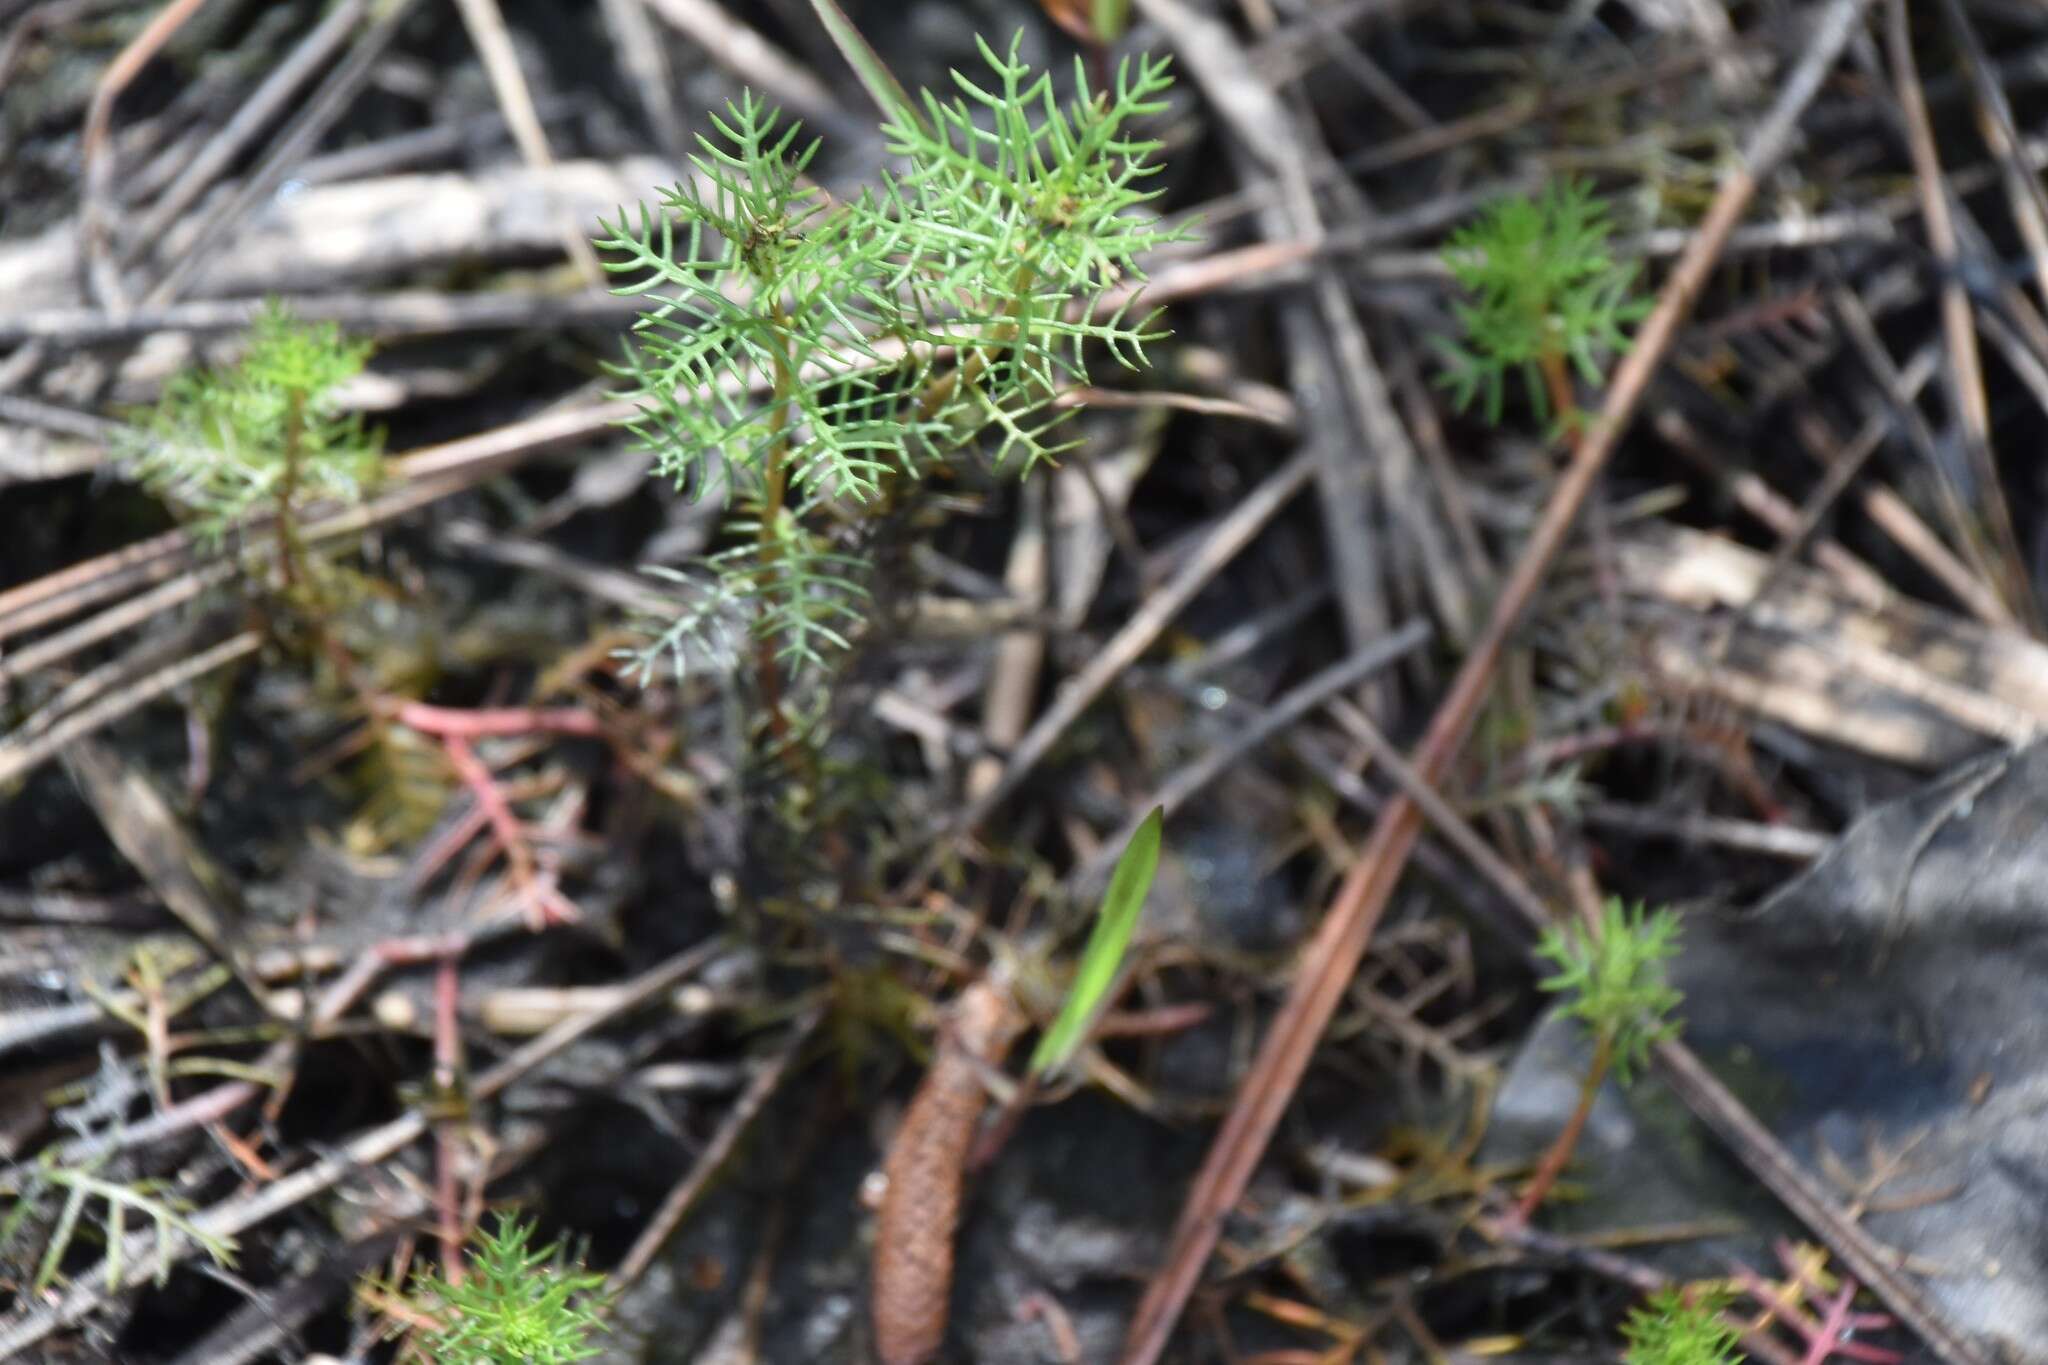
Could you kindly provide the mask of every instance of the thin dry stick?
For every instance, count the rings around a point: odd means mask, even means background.
[[[552,154],[527,83],[522,72],[497,0],[457,0],[458,9],[480,54],[493,90],[526,163],[542,171],[553,166]],[[563,248],[590,288],[602,289],[606,278],[584,226],[560,213]]]
[[[238,105],[227,124],[185,165],[184,169],[135,225],[132,238],[119,254],[121,265],[129,265],[160,243],[175,223],[224,172],[349,37],[367,11],[367,0],[343,0],[269,73],[254,92]]]
[[[644,0],[602,0],[601,9],[623,70],[632,77],[637,99],[663,153],[679,165],[683,163],[691,148],[686,123],[676,106],[675,93],[676,82],[665,46],[649,18]]]
[[[1941,313],[1950,362],[1947,372],[1958,422],[1978,482],[1982,514],[2004,562],[1986,566],[1990,578],[2026,622],[2039,620],[2024,578],[2026,560],[2018,542],[1991,449],[1989,408],[1970,300],[1959,270],[1960,248],[1924,93],[1918,80],[1905,0],[1888,0],[1887,40],[1895,84],[1907,131],[1909,150],[1920,183],[1922,207],[1930,246],[1947,273],[1941,289]],[[1958,534],[1967,537],[1968,526],[1958,525]]]
[[[1404,791],[1389,802],[1301,960],[1302,968],[1189,1194],[1166,1261],[1149,1286],[1129,1330],[1121,1358],[1125,1365],[1150,1365],[1158,1359],[1221,1231],[1223,1220],[1239,1200],[1351,978],[1422,827],[1422,812]],[[1704,222],[1614,376],[1604,407],[1561,477],[1485,628],[1423,738],[1412,766],[1425,782],[1440,783],[1467,734],[1506,642],[1569,532],[1577,512],[1633,415],[1658,365],[1757,188],[1758,177],[1782,157],[1800,114],[1816,93],[1870,0],[1834,0],[1821,17],[1799,63],[1738,164],[1730,168]]]
[[[70,743],[105,726],[149,702],[213,670],[255,653],[262,646],[261,634],[248,630],[166,667],[125,690],[110,695],[63,718],[33,740],[16,746],[0,742],[0,785],[5,785],[49,760]]]
[[[848,128],[850,118],[826,85],[795,57],[783,51],[761,34],[711,0],[646,0],[656,15],[700,46],[711,59],[740,77],[743,82],[768,94],[792,114],[830,128]]]
[[[1980,129],[1989,148],[2000,164],[2015,221],[2035,263],[2037,288],[2048,303],[2048,193],[2024,163],[2021,134],[1996,71],[1959,0],[1943,0],[1943,9],[1964,60],[1964,67],[1977,98]]]
[[[415,0],[377,0],[369,25],[271,145],[259,163],[197,216],[197,225],[183,245],[183,254],[144,296],[144,305],[159,308],[177,298],[210,258],[214,240],[231,225],[241,221],[256,205],[273,193],[289,171],[301,164],[309,152],[346,109],[394,38]]]
[[[779,1085],[821,1016],[816,1008],[799,1021],[791,1035],[778,1052],[760,1067],[751,1083],[729,1111],[724,1122],[681,1181],[671,1191],[612,1274],[606,1291],[616,1296],[640,1278],[737,1143],[740,1136]]]
[[[969,803],[952,826],[957,834],[974,829],[1023,782],[1065,732],[1117,677],[1136,660],[1201,589],[1253,539],[1316,471],[1315,453],[1306,451],[1287,461],[1218,522],[1196,554],[1160,590],[1148,598],[1084,669],[1061,688],[1053,703],[1017,744],[998,782]]]
[[[120,95],[185,22],[202,7],[206,0],[172,0],[114,60],[96,87],[88,111],[82,143],[84,174],[79,228],[88,291],[109,307],[125,308],[128,302],[113,259],[111,239],[111,206],[114,177],[110,140],[113,106]]]
[[[1793,1158],[1681,1041],[1656,1044],[1654,1055],[1660,1073],[1698,1118],[1710,1125],[1781,1202],[1824,1239],[1837,1258],[1946,1365],[1995,1365],[1994,1357],[1981,1345],[1961,1333],[1915,1284],[1891,1266],[1888,1252],[1839,1208],[1830,1195]]]
[[[1426,620],[1411,621],[1307,679],[1239,725],[1234,725],[1228,738],[1176,773],[1133,807],[1141,813],[1159,807],[1170,817],[1250,751],[1298,723],[1331,699],[1428,642],[1431,633]],[[1089,900],[1106,886],[1115,863],[1148,815],[1136,814],[1068,879],[1078,899]]]

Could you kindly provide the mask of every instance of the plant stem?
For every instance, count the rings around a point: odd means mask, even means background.
[[[1602,1029],[1596,1036],[1594,1053],[1582,1083],[1574,1110],[1541,1161],[1511,1215],[1513,1222],[1527,1224],[1565,1167],[1582,1133],[1611,1063],[1614,1037],[1612,1029]]]
[[[302,560],[303,552],[297,531],[295,504],[303,463],[303,436],[306,394],[294,389],[290,395],[284,440],[284,472],[277,496],[276,525],[282,580],[288,593],[305,579]]]
[[[1580,415],[1564,354],[1556,349],[1546,349],[1539,358],[1539,364],[1556,418],[1562,433],[1562,439],[1568,452],[1576,448],[1579,436],[1577,426]]]
[[[780,338],[785,337],[789,320],[782,301],[778,296],[772,316],[778,343],[774,352],[774,405],[771,419],[771,438],[762,457],[763,492],[758,540],[764,581],[772,579],[780,556],[779,523],[787,502],[787,449],[790,408],[795,388],[795,377]],[[755,664],[757,683],[768,718],[771,736],[779,747],[789,740],[791,727],[785,708],[782,673],[773,638],[764,634],[757,642]]]

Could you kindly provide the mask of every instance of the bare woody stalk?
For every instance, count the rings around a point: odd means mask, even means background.
[[[1423,814],[1411,796],[1398,792],[1389,802],[1300,960],[1303,965],[1189,1193],[1165,1262],[1148,1287],[1126,1336],[1122,1365],[1149,1365],[1158,1360],[1233,1207],[1242,1195],[1351,979],[1420,832]],[[1412,766],[1431,784],[1441,783],[1468,734],[1507,641],[1568,535],[1580,508],[1640,404],[1652,377],[1752,199],[1761,176],[1783,156],[1800,113],[1811,102],[1870,0],[1832,0],[1772,110],[1724,178],[1713,204],[1613,378],[1603,407],[1563,474],[1498,600],[1486,628],[1463,664],[1416,752]]]

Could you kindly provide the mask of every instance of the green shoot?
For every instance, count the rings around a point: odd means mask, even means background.
[[[364,429],[359,415],[341,412],[334,401],[337,388],[363,370],[370,347],[344,342],[334,324],[300,324],[281,305],[269,304],[257,315],[242,362],[226,369],[185,371],[168,382],[156,407],[142,421],[128,465],[143,484],[181,510],[207,539],[218,540],[229,526],[253,514],[267,512],[275,517],[281,569],[288,587],[304,581],[306,567],[297,529],[306,505],[316,500],[359,498],[381,468],[378,440]]]
[[[1035,1079],[1064,1067],[1085,1040],[1115,980],[1155,876],[1160,853],[1164,808],[1155,807],[1131,838],[1112,875],[1074,981],[1053,1024],[1045,1031],[1031,1057],[1028,1074]]]
[[[835,0],[813,0],[813,6],[824,28],[885,118],[915,122],[918,118],[917,107],[894,74]]]
[[[1514,1215],[1523,1221],[1532,1215],[1565,1166],[1610,1069],[1625,1085],[1646,1061],[1653,1044],[1676,1035],[1678,1024],[1668,1017],[1683,997],[1665,981],[1664,963],[1675,953],[1680,924],[1668,909],[1649,914],[1640,905],[1630,912],[1617,897],[1607,900],[1597,935],[1576,924],[1547,932],[1535,952],[1558,966],[1558,973],[1539,982],[1543,989],[1570,995],[1563,1012],[1582,1021],[1593,1036],[1594,1050],[1575,1108],[1524,1192]]]
[[[600,1353],[590,1339],[606,1329],[598,1316],[604,1276],[571,1268],[559,1247],[530,1248],[533,1227],[501,1214],[495,1231],[480,1231],[465,1274],[458,1283],[441,1275],[423,1272],[415,1277],[413,1303],[433,1321],[416,1342],[422,1357],[441,1365],[554,1365],[587,1359]]]
[[[1453,307],[1465,339],[1436,341],[1448,364],[1441,381],[1460,410],[1481,398],[1488,423],[1500,421],[1507,375],[1519,373],[1538,417],[1571,418],[1574,414],[1567,364],[1589,384],[1602,383],[1604,359],[1629,344],[1621,325],[1641,318],[1647,302],[1629,299],[1635,266],[1615,260],[1609,248],[1611,226],[1606,206],[1584,181],[1568,179],[1551,184],[1540,197],[1513,196],[1493,204],[1472,224],[1454,233],[1442,259],[1468,298]]]
[[[1738,1365],[1747,1358],[1736,1348],[1737,1330],[1719,1315],[1716,1303],[1691,1299],[1675,1288],[1657,1292],[1633,1311],[1622,1329],[1627,1346],[1623,1356],[1627,1365]]]
[[[1109,292],[1138,277],[1137,256],[1171,239],[1146,209],[1155,143],[1134,139],[1127,125],[1158,110],[1169,81],[1164,60],[1126,63],[1109,91],[1058,103],[1049,77],[983,45],[992,78],[981,85],[955,72],[956,95],[909,103],[829,0],[816,4],[885,111],[884,138],[908,168],[843,204],[829,206],[803,176],[816,147],[751,94],[727,108],[693,160],[698,179],[666,191],[660,207],[604,225],[608,269],[633,277],[619,292],[647,295],[654,305],[637,323],[620,372],[639,410],[632,429],[681,491],[726,495],[737,507],[728,543],[700,566],[696,607],[637,658],[643,678],[665,654],[677,665],[703,623],[740,624],[754,644],[757,690],[777,734],[789,730],[784,689],[846,648],[867,607],[866,527],[896,510],[905,494],[988,435],[991,462],[1027,471],[1058,453],[1046,407],[1063,385],[1086,382],[1088,349],[1098,344],[1123,364],[1138,365],[1153,331],[1102,305]]]

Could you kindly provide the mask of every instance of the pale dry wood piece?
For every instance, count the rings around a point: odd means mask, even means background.
[[[872,1306],[877,1352],[884,1365],[921,1365],[939,1351],[946,1329],[953,1270],[954,1237],[960,1213],[967,1160],[987,1098],[984,1071],[1000,1064],[1026,1024],[1003,985],[985,979],[967,987],[956,1003],[940,1039],[939,1050],[897,1132],[885,1164],[887,1187],[878,1214],[873,1273]]]
[[[1633,594],[1699,614],[1700,630],[1661,628],[1653,647],[1657,665],[1689,685],[1821,739],[1917,767],[1936,767],[1982,748],[1985,740],[2017,743],[2048,727],[2048,647],[2007,629],[1988,626],[1894,595],[1875,607],[1857,600],[1821,574],[1788,567],[1760,601],[1757,594],[1772,566],[1768,558],[1719,537],[1678,527],[1629,536],[1616,548],[1623,581]],[[1724,658],[1712,665],[1705,646],[1715,614],[1745,611],[1746,626],[1735,633]]]
[[[998,638],[982,702],[982,735],[996,751],[1006,750],[1025,734],[1044,661],[1046,642],[1042,632],[1028,630],[1007,633]],[[1028,482],[1020,492],[1019,518],[1005,573],[1005,585],[1014,599],[1029,604],[1035,613],[1044,607],[1047,582],[1047,484],[1043,479]],[[980,796],[1000,779],[1003,761],[989,753],[975,758],[967,773],[966,789],[970,798]]]
[[[564,218],[594,231],[598,220],[680,178],[676,165],[662,158],[628,157],[616,161],[566,160],[542,170],[512,164],[471,175],[452,172],[401,174],[309,188],[269,202],[193,272],[183,295],[203,298],[348,289],[441,266],[560,250]],[[67,221],[24,241],[0,244],[0,293],[11,314],[79,305],[77,224]],[[193,251],[201,227],[187,219],[164,241],[163,256],[183,260]]]

